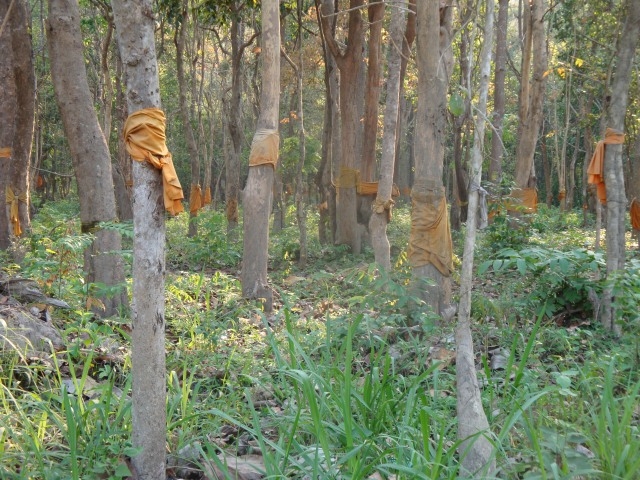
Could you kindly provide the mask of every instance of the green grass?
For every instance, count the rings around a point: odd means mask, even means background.
[[[309,268],[300,271],[294,258],[298,231],[291,221],[271,240],[269,276],[275,291],[275,313],[265,316],[258,303],[243,300],[238,277],[241,245],[227,245],[223,214],[205,211],[198,220],[202,235],[195,239],[186,238],[186,215],[169,221],[167,261],[167,447],[173,464],[191,450],[190,468],[229,470],[236,451],[260,453],[266,478],[317,479],[436,479],[459,478],[454,364],[434,361],[433,346],[452,350],[453,325],[443,325],[412,295],[405,245],[410,223],[408,207],[399,207],[389,228],[395,269],[387,275],[377,273],[369,248],[355,258],[343,247],[318,245],[313,232],[315,218],[311,216]],[[475,277],[473,304],[474,329],[484,404],[491,427],[490,438],[496,448],[499,479],[635,478],[640,467],[638,301],[637,256],[630,255],[628,273],[615,279],[624,337],[618,341],[607,334],[585,312],[569,313],[567,284],[582,294],[591,286],[593,256],[583,249],[589,233],[580,229],[578,217],[544,208],[526,241],[500,224],[479,235],[477,263],[492,266]],[[72,203],[58,209],[47,205],[34,220],[34,241],[23,241],[24,261],[6,264],[6,270],[35,278],[45,290],[73,304],[70,312],[52,312],[68,346],[65,351],[35,357],[32,352],[0,355],[0,478],[122,479],[128,476],[127,460],[136,454],[130,443],[130,374],[128,318],[94,320],[86,310],[87,285],[83,285],[81,269],[83,240]],[[499,348],[506,361],[500,369],[492,369],[490,356]]]

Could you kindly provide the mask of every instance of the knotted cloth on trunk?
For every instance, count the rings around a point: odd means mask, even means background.
[[[11,147],[2,147],[4,148],[0,148],[0,158],[11,158],[12,151]]]
[[[27,193],[26,191],[19,195],[15,195],[11,187],[7,185],[6,190],[6,202],[10,207],[10,220],[13,227],[13,231],[14,235],[18,237],[22,235],[22,231],[20,222],[19,211],[19,202],[27,204]]]
[[[507,211],[512,212],[524,211],[524,212],[529,214],[537,212],[537,205],[538,201],[537,190],[534,188],[514,188],[510,193],[508,198],[505,203],[506,203]]]
[[[372,209],[374,213],[381,214],[386,211],[386,215],[387,223],[391,222],[392,216],[393,205],[396,203],[392,199],[384,200],[375,199],[372,204]]]
[[[277,167],[279,147],[279,134],[277,130],[269,129],[258,129],[253,138],[249,159],[249,166],[271,165],[274,169]]]
[[[413,268],[431,264],[445,276],[450,276],[453,269],[453,251],[446,199],[443,186],[433,190],[414,185],[411,195],[412,201],[412,222],[409,243],[408,257]]]
[[[211,188],[210,187],[206,187],[204,194],[203,201],[203,206],[211,204],[212,202]]]
[[[190,192],[190,198],[189,202],[190,206],[190,214],[195,215],[201,209],[203,205],[201,187],[200,185],[192,184]]]
[[[640,201],[634,197],[630,205],[630,212],[631,222],[633,230],[640,231]]]
[[[165,133],[166,119],[162,110],[155,108],[147,108],[132,113],[127,119],[124,126],[124,137],[127,150],[133,159],[140,162],[145,160],[157,169],[161,170],[163,181],[164,206],[172,215],[176,215],[184,210],[181,200],[185,197],[172,161],[172,157],[166,145],[166,137]]]
[[[607,128],[605,134],[605,138],[597,143],[596,147],[588,167],[588,183],[595,184],[597,191],[597,195],[601,203],[606,204],[606,188],[604,180],[604,169],[605,147],[610,144],[624,144],[624,134],[611,128]]]
[[[340,170],[340,174],[337,183],[334,185],[338,188],[353,188],[358,185],[359,175],[359,171],[355,169],[348,167],[343,166]]]

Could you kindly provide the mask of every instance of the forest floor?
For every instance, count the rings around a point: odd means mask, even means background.
[[[266,316],[258,303],[242,300],[239,278],[241,243],[228,244],[223,214],[207,211],[199,215],[199,236],[186,238],[187,215],[169,220],[167,241],[166,336],[168,393],[167,478],[422,479],[460,478],[456,418],[454,324],[444,324],[413,295],[405,249],[409,230],[409,208],[400,206],[389,229],[395,267],[385,276],[376,271],[371,250],[354,257],[342,246],[319,246],[314,233],[307,268],[297,268],[298,234],[294,221],[271,237],[269,277],[275,292],[275,310]],[[521,229],[500,217],[480,235],[477,248],[472,311],[478,375],[498,467],[495,479],[639,478],[640,464],[640,254],[629,238],[626,272],[613,281],[623,334],[618,340],[603,330],[594,318],[597,294],[603,286],[604,254],[593,250],[593,227],[583,228],[577,214],[543,208]],[[113,479],[132,478],[130,459],[137,451],[131,446],[130,371],[130,322],[127,316],[97,320],[89,311],[96,301],[81,275],[82,250],[91,238],[80,234],[76,204],[61,202],[43,207],[34,220],[33,234],[18,247],[24,259],[14,264],[3,258],[4,274],[34,279],[47,295],[68,302],[71,309],[45,309],[38,303],[25,305],[26,312],[42,307],[63,341],[55,353],[5,350],[0,359],[0,479]],[[463,233],[454,232],[455,251],[460,255]],[[129,236],[131,226],[111,225]],[[8,300],[0,298],[0,316]]]

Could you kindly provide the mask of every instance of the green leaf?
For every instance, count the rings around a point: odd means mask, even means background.
[[[450,96],[449,101],[449,109],[453,115],[458,116],[462,114],[465,110],[464,99],[459,94],[455,93]]]
[[[120,463],[113,474],[117,477],[125,478],[123,477],[131,476],[131,473],[129,469],[126,464],[122,463],[121,464]]]
[[[521,258],[519,258],[516,260],[516,264],[518,272],[522,275],[524,275],[525,274],[527,269],[525,260]]]
[[[481,275],[485,273],[491,266],[492,265],[492,261],[490,260],[488,261],[486,261],[479,265],[478,270],[478,274]]]

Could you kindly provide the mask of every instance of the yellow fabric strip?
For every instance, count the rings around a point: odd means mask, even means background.
[[[605,133],[605,138],[598,143],[595,149],[587,170],[588,176],[588,183],[596,185],[597,195],[602,204],[606,203],[606,188],[604,180],[604,169],[605,147],[609,144],[624,144],[624,134],[608,127]]]
[[[11,158],[12,152],[12,151],[11,147],[2,147],[4,148],[0,148],[0,158]]]
[[[127,150],[133,159],[140,162],[145,161],[161,171],[163,179],[164,206],[172,215],[176,215],[184,210],[182,203],[184,196],[175,168],[172,161],[172,157],[166,145],[165,129],[166,125],[166,119],[162,110],[155,108],[147,108],[135,112],[128,117],[124,126],[124,137]]]
[[[378,182],[363,182],[359,181],[356,188],[358,195],[373,195],[377,194],[378,190]]]
[[[631,222],[633,230],[640,231],[640,201],[634,198],[631,203],[630,208],[630,212]]]
[[[385,201],[376,199],[372,204],[372,209],[374,213],[381,214],[386,211],[387,217],[388,224],[392,218],[392,213],[393,207],[395,203],[392,199]]]
[[[20,222],[19,211],[19,202],[27,203],[27,193],[25,192],[19,195],[15,195],[11,187],[7,185],[6,190],[6,202],[10,207],[10,220],[13,227],[13,231],[14,235],[18,237],[22,235],[22,231]]]
[[[510,193],[509,197],[505,201],[508,212],[522,212],[530,214],[537,212],[537,205],[538,201],[537,190],[534,188],[524,188],[522,189],[514,188]]]
[[[338,188],[352,188],[356,187],[358,183],[359,171],[348,167],[341,167],[340,172],[336,186]]]
[[[189,202],[190,206],[190,214],[195,215],[201,209],[203,205],[202,200],[202,194],[200,185],[191,184],[191,189],[190,198]]]
[[[203,206],[211,204],[212,202],[211,188],[210,187],[206,187],[204,194],[203,201]]]
[[[415,186],[412,195],[412,223],[409,244],[408,257],[412,266],[417,267],[432,264],[445,276],[449,276],[453,270],[453,250],[446,199],[443,188],[438,192],[420,189],[416,191]]]
[[[269,129],[259,129],[255,134],[253,138],[249,160],[249,166],[271,165],[274,169],[277,167],[279,146],[279,134],[277,130]]]

